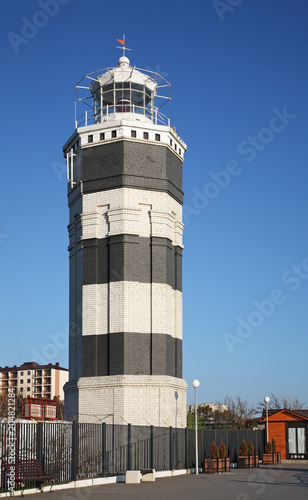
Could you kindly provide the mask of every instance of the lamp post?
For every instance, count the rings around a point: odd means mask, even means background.
[[[270,401],[270,399],[267,395],[265,398],[264,396],[264,400],[266,409],[266,442],[269,442],[268,427],[268,404]]]
[[[199,380],[195,379],[192,382],[192,387],[194,388],[195,392],[195,447],[196,467],[196,474],[198,474],[198,437],[197,418],[197,388],[198,388],[200,384]]]

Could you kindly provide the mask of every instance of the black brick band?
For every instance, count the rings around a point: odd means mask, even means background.
[[[164,375],[182,378],[182,340],[163,334],[126,333],[121,332],[107,335],[99,335],[83,336],[82,341],[82,377],[88,377],[114,375],[124,374],[131,375]]]
[[[81,178],[83,182],[83,190],[84,194],[125,187],[166,192],[176,199],[179,203],[183,204],[182,176],[182,162],[167,146],[133,142],[128,140],[123,140],[83,149],[79,152],[81,163]]]
[[[104,284],[111,282],[126,281],[130,281],[144,283],[158,283],[167,284],[175,290],[182,291],[182,249],[178,246],[173,246],[169,239],[156,237],[148,238],[141,237],[134,235],[116,235],[108,238],[100,239],[89,239],[83,241],[83,285]]]

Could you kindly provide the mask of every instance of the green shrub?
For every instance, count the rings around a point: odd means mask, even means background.
[[[219,451],[217,445],[213,442],[210,448],[211,454],[212,454],[212,458],[219,458]]]
[[[270,442],[267,442],[265,446],[265,453],[272,453],[272,446]]]
[[[248,455],[250,456],[254,455],[254,447],[251,441],[248,444]]]
[[[225,458],[226,456],[226,449],[225,444],[221,441],[219,449],[220,457]]]
[[[246,441],[243,439],[241,443],[240,450],[240,455],[243,456],[247,456],[248,454],[248,447]]]

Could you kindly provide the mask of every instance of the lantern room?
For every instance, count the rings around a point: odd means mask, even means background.
[[[108,121],[123,119],[144,121],[156,124],[169,124],[169,120],[160,112],[160,108],[171,98],[171,86],[169,82],[156,72],[148,70],[141,70],[131,66],[128,58],[124,55],[119,59],[117,67],[112,68],[108,68],[85,76],[76,86],[77,93],[79,102],[84,102],[88,107],[88,111],[77,118],[76,119],[76,127],[85,125],[102,123]],[[159,108],[157,105],[158,99],[160,103]]]

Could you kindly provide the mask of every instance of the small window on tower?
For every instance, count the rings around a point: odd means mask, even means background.
[[[88,143],[93,143],[93,135],[88,135]]]
[[[156,141],[160,141],[160,134],[155,134],[155,139]]]
[[[117,136],[117,132],[118,131],[114,130],[112,132],[112,138],[116,138]]]
[[[149,135],[148,132],[144,132],[143,134],[143,138],[147,140],[149,139]]]
[[[181,149],[179,149],[179,155],[183,154],[182,153]]]
[[[136,130],[131,130],[131,136],[132,138],[136,138]]]
[[[172,139],[170,139],[170,145],[172,148],[173,141],[172,143]]]
[[[100,138],[101,142],[103,140],[105,140],[105,133],[100,133]]]
[[[177,145],[176,144],[174,145],[175,151],[177,151]]]

